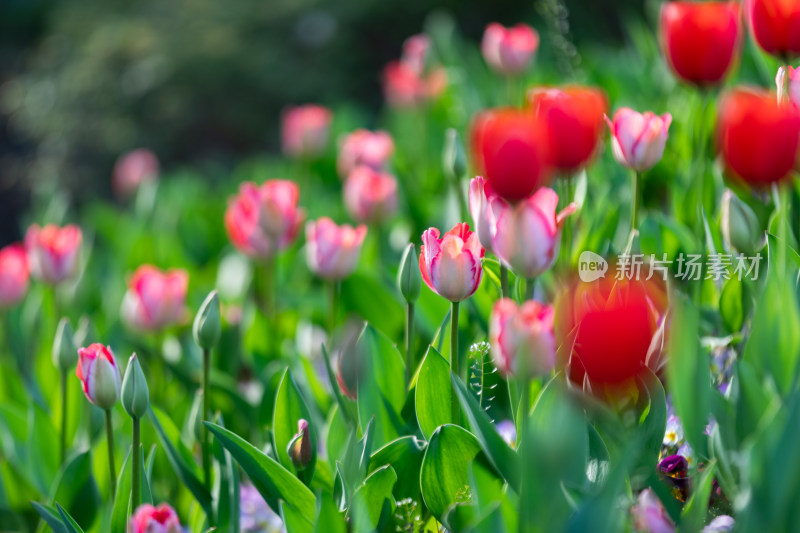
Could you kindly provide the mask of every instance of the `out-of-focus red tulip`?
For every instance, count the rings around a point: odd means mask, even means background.
[[[430,289],[451,302],[459,302],[469,297],[478,289],[482,276],[482,267],[481,260],[485,253],[479,242],[477,234],[471,231],[466,223],[459,223],[441,238],[438,228],[430,228],[423,233],[422,238],[423,243],[419,260],[420,269],[423,279]]]
[[[783,58],[800,55],[800,4],[795,0],[746,0],[746,9],[748,22],[754,39],[764,51],[778,57]]]
[[[547,184],[551,176],[552,146],[546,125],[529,111],[524,111],[513,109],[496,109],[482,112],[475,117],[472,126],[471,141],[475,162],[494,192],[510,201],[516,201],[527,197],[540,187]]]
[[[44,227],[33,224],[28,228],[25,238],[25,246],[31,275],[36,279],[51,284],[56,284],[71,278],[76,272],[78,255],[82,239],[82,232],[80,228],[74,225],[60,227],[51,224]]]
[[[181,533],[182,529],[178,515],[172,507],[165,502],[155,507],[150,504],[143,504],[139,506],[131,517],[128,526],[127,533]]]
[[[29,283],[29,272],[27,259],[25,250],[21,244],[12,244],[0,249],[0,309],[8,308],[20,302],[24,297],[27,291]]]
[[[481,48],[484,59],[493,70],[502,74],[511,75],[521,73],[528,68],[539,44],[539,35],[533,28],[526,24],[521,23],[511,27],[507,28],[498,23],[490,23],[486,28],[482,39]]]
[[[355,168],[362,165],[378,170],[384,169],[389,159],[394,152],[394,143],[390,134],[385,131],[378,131],[374,132],[364,129],[359,129],[346,136],[340,148],[337,166],[341,176],[346,177]]]
[[[121,382],[120,372],[110,348],[95,342],[88,347],[79,349],[79,360],[76,370],[76,374],[82,384],[83,391],[90,402],[105,410],[111,409],[116,403],[119,397]]]
[[[609,277],[590,282],[574,281],[559,296],[557,304],[556,332],[563,351],[561,364],[566,367],[569,379],[578,386],[582,386],[601,396],[629,383],[641,374],[648,362],[655,365],[660,356],[659,327],[667,308],[667,297],[662,285],[653,281],[617,279]]]
[[[491,354],[496,367],[504,377],[524,371],[526,377],[540,376],[549,373],[556,365],[556,344],[553,326],[554,311],[552,306],[542,304],[534,300],[527,301],[520,306],[508,298],[503,298],[494,305],[490,318],[490,332]]]
[[[529,92],[528,97],[529,103],[534,112],[547,127],[548,135],[552,142],[553,164],[560,173],[569,175],[588,164],[597,151],[603,128],[603,119],[608,110],[608,102],[605,94],[602,90],[590,87],[570,86],[563,88],[538,88]]]
[[[668,113],[658,116],[651,112],[639,113],[629,108],[621,108],[615,113],[613,121],[606,119],[612,135],[612,144],[615,157],[620,164],[639,172],[648,170],[657,164],[662,158],[668,136],[668,130],[673,117]]]
[[[300,106],[291,107],[284,111],[282,118],[282,144],[284,153],[289,157],[302,158],[311,158],[319,155],[324,151],[328,141],[329,130],[332,114],[330,110],[322,106],[310,104]]]
[[[159,173],[159,162],[156,156],[151,150],[145,149],[136,149],[121,156],[117,161],[113,170],[112,185],[117,196],[123,199],[127,198],[133,195],[144,182],[158,179]]]
[[[188,284],[188,273],[181,269],[162,271],[152,265],[142,265],[135,272],[130,281],[122,305],[122,315],[126,322],[134,328],[145,331],[157,331],[178,322],[183,318]]]
[[[740,7],[737,1],[720,2],[710,1],[697,2],[687,1],[666,2],[662,6],[660,20],[661,45],[665,59],[676,76],[688,83],[700,86],[714,85],[720,83],[730,70],[738,54],[742,32]]]
[[[385,172],[381,172],[365,166],[359,166],[353,170],[347,178],[343,190],[345,206],[352,217],[359,222],[380,222],[390,219],[397,210],[397,181],[393,176]]]
[[[314,221],[309,221],[306,226],[306,241],[307,263],[312,272],[324,279],[339,280],[349,276],[356,267],[363,242],[367,232],[367,227],[362,224],[355,228],[349,225],[337,225],[330,218],[322,217]]]
[[[236,248],[250,257],[265,260],[270,258],[293,243],[297,236],[305,216],[304,210],[298,208],[299,190],[296,184],[290,180],[268,180],[260,186],[248,181],[241,185],[239,193],[230,203],[225,214],[225,224],[229,237]]]
[[[797,69],[791,66],[781,66],[776,76],[776,82],[778,94],[778,102],[783,103],[789,102],[800,108],[800,68]]]
[[[789,176],[795,167],[800,143],[800,110],[794,105],[780,105],[774,95],[764,90],[737,88],[724,96],[721,101],[717,128],[717,141],[722,158],[730,171],[752,186],[762,186],[781,181]]]
[[[489,199],[492,221],[490,228],[492,236],[492,247],[496,255],[517,275],[526,278],[536,278],[551,267],[557,258],[560,245],[561,229],[564,219],[576,210],[574,202],[557,214],[558,195],[551,188],[543,187],[526,199],[515,204],[510,204],[499,198]]]

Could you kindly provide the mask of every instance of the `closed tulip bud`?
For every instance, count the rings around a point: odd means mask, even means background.
[[[188,285],[188,273],[181,269],[162,271],[152,265],[142,265],[136,270],[129,283],[122,305],[122,315],[126,322],[133,328],[144,331],[158,331],[181,321],[184,315],[186,294]]]
[[[668,130],[672,120],[671,114],[667,113],[659,117],[651,112],[639,113],[629,108],[621,108],[615,113],[613,121],[606,119],[611,132],[613,150],[615,157],[619,163],[631,169],[641,172],[648,170],[657,164],[662,158],[668,136]]]
[[[367,229],[363,224],[355,228],[349,225],[338,226],[330,218],[322,217],[315,221],[309,221],[306,226],[306,256],[308,266],[315,274],[324,279],[339,280],[349,276],[356,267]]]
[[[142,418],[147,412],[149,408],[149,391],[145,377],[135,352],[129,359],[128,363],[122,383],[121,393],[122,405],[126,412],[133,418]]]
[[[340,176],[345,177],[358,166],[366,166],[376,170],[383,170],[394,152],[394,143],[390,134],[385,131],[377,131],[373,132],[365,129],[359,129],[345,136],[340,148],[337,166]]]
[[[344,203],[350,215],[359,222],[379,223],[390,219],[395,213],[397,209],[397,180],[390,174],[364,166],[359,166],[354,169],[347,178],[343,189]]]
[[[792,105],[782,105],[777,102],[774,94],[758,89],[737,88],[729,92],[721,99],[717,127],[717,141],[722,158],[728,170],[749,185],[755,187],[762,187],[788,179],[791,175],[797,163],[798,147],[800,143],[800,109]]]
[[[302,471],[310,463],[312,454],[308,420],[302,419],[298,420],[298,431],[288,445],[287,452],[291,459],[293,464],[298,471]]]
[[[74,335],[68,319],[63,317],[59,322],[52,350],[52,357],[54,365],[61,371],[65,371],[70,369],[75,366],[78,360],[77,347],[74,340]]]
[[[519,74],[528,68],[539,45],[539,36],[535,29],[526,24],[521,23],[509,28],[505,27],[498,23],[490,23],[485,30],[481,45],[482,55],[489,66],[498,73],[509,75]]]
[[[724,240],[729,247],[741,253],[754,253],[762,249],[766,241],[766,234],[756,214],[749,205],[741,201],[731,190],[726,189],[722,195],[721,218],[721,229]]]
[[[329,129],[332,118],[331,110],[318,105],[308,104],[303,106],[292,107],[284,111],[282,118],[282,145],[284,154],[291,157],[300,158],[308,158],[318,156],[324,151],[328,141]]]
[[[128,524],[127,533],[181,533],[182,529],[178,515],[172,507],[165,502],[155,507],[150,504],[143,504],[136,509]]]
[[[195,317],[193,325],[193,333],[194,339],[198,346],[205,350],[209,350],[216,346],[219,340],[221,332],[219,300],[217,290],[212,290],[202,304]]]
[[[800,55],[800,3],[793,0],[745,0],[746,16],[754,39],[764,51],[779,58]]]
[[[95,343],[86,348],[78,349],[79,359],[76,374],[81,381],[83,390],[88,400],[95,405],[105,410],[113,408],[119,398],[120,390],[120,372],[110,348],[98,343]]]
[[[469,230],[468,223],[459,223],[441,238],[438,228],[430,228],[423,233],[422,238],[423,243],[419,260],[419,266],[423,279],[430,289],[451,302],[459,302],[471,296],[478,289],[482,276],[482,259],[485,253],[479,242],[477,234]]]
[[[561,230],[564,220],[576,210],[576,204],[571,204],[561,211],[557,213],[558,195],[551,189],[544,187],[537,190],[532,196],[516,204],[510,204],[499,198],[490,198],[491,220],[492,226],[490,230],[495,254],[517,275],[526,278],[535,278],[550,268],[557,258],[560,246]]]
[[[648,488],[640,493],[636,503],[631,509],[631,513],[633,520],[633,525],[635,530],[643,533],[675,533],[675,527],[665,509],[653,490]]]
[[[24,248],[19,244],[12,244],[0,249],[0,309],[8,308],[20,302],[24,297],[27,291],[29,283],[29,273],[27,257]]]
[[[411,242],[406,248],[401,261],[397,279],[398,287],[406,303],[411,304],[415,303],[419,296],[421,288],[420,272],[418,268],[418,262],[415,245]]]
[[[49,284],[58,284],[74,276],[78,265],[78,255],[82,239],[82,233],[80,228],[74,225],[59,227],[55,225],[49,225],[42,227],[34,224],[28,228],[25,237],[25,246],[31,275],[35,278]]]
[[[452,179],[459,179],[466,174],[467,166],[466,154],[460,137],[454,128],[447,128],[443,153],[443,167],[444,173]]]
[[[556,344],[553,326],[553,306],[539,304],[536,300],[530,300],[519,306],[511,299],[503,298],[494,305],[490,319],[490,332],[491,354],[496,367],[504,377],[521,373],[528,378],[547,374],[556,366]]]

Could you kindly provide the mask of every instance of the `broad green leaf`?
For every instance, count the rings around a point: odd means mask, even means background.
[[[735,333],[741,330],[745,318],[744,293],[744,282],[736,277],[732,277],[725,282],[720,296],[719,309],[723,324],[729,333]]]
[[[117,482],[117,492],[112,509],[111,520],[111,529],[112,533],[125,533],[129,519],[133,510],[131,510],[131,490],[132,486],[131,471],[131,450],[129,450],[124,459],[121,466]]]
[[[286,504],[283,500],[279,500],[279,512],[287,533],[313,533],[314,527],[311,521],[305,516],[290,505]]]
[[[158,408],[153,407],[149,414],[157,435],[170,463],[178,478],[191,492],[208,516],[213,516],[212,499],[210,494],[201,480],[197,465],[192,455],[180,438],[180,433],[169,417]]]
[[[649,368],[645,367],[643,374],[639,379],[648,401],[645,412],[640,420],[640,426],[645,436],[645,448],[642,452],[642,459],[640,463],[647,469],[651,469],[653,464],[657,463],[666,428],[667,412],[666,396],[663,386],[658,378]]]
[[[28,427],[29,431],[28,442],[28,458],[27,469],[31,472],[40,492],[46,494],[56,478],[59,469],[58,456],[58,448],[53,444],[59,442],[58,434],[47,414],[33,402],[29,410]]]
[[[150,478],[145,460],[143,450],[143,445],[140,444],[140,488],[140,502],[145,503],[154,504],[151,487]]]
[[[217,439],[212,444],[212,451],[214,459],[214,477],[216,481],[212,491],[214,499],[217,531],[221,533],[238,533],[239,529],[240,509],[239,474],[229,452],[222,447]],[[222,424],[220,417],[216,417],[217,421]]]
[[[56,509],[41,503],[33,501],[31,504],[39,515],[47,524],[52,529],[52,533],[68,533],[68,531],[62,520],[60,515]]]
[[[56,502],[56,508],[62,520],[62,522],[66,529],[67,533],[84,533],[83,530],[77,523],[72,516],[71,516]]]
[[[58,501],[63,503],[64,507],[70,510],[76,519],[84,523],[92,523],[95,517],[97,509],[100,505],[100,499],[97,493],[97,488],[91,473],[91,454],[87,451],[69,458],[67,463],[61,471],[54,485],[55,490],[51,491],[49,501]]]
[[[298,476],[307,483],[312,479],[317,457],[317,432],[307,405],[291,374],[287,367],[276,392],[272,422],[272,435],[275,454],[281,464],[292,473],[298,474],[286,449],[298,431],[298,420],[303,419],[309,422],[311,453],[311,460],[304,470]]]
[[[444,424],[453,422],[451,418],[451,401],[450,368],[449,363],[444,358],[434,347],[430,346],[424,358],[416,380],[415,398],[416,416],[423,435],[428,440],[436,428]]]
[[[354,531],[366,533],[374,531],[377,527],[386,501],[389,500],[389,517],[395,506],[392,496],[392,490],[397,480],[397,476],[394,469],[388,465],[378,469],[367,477],[362,486],[357,489],[354,495],[354,500],[351,510],[351,519],[354,524]]]
[[[328,459],[332,467],[335,467],[336,461],[342,459],[345,452],[348,440],[349,430],[343,416],[339,405],[334,405],[328,417],[327,426],[326,447]]]
[[[424,454],[424,443],[413,436],[405,436],[389,443],[371,455],[369,465],[370,474],[382,466],[391,465],[395,472],[402,472],[394,487],[393,493],[397,501],[408,497],[417,502],[421,502],[419,475]]]
[[[303,483],[277,462],[237,435],[222,427],[209,422],[203,422],[206,426],[242,468],[272,509],[277,509],[279,500],[283,500],[290,505],[304,517],[313,517],[316,509],[315,496]]]
[[[314,533],[347,533],[347,524],[345,521],[343,513],[339,511],[333,499],[324,494],[318,500],[318,505],[319,509],[314,527]]]
[[[680,531],[692,532],[701,530],[705,522],[716,468],[715,460],[711,460],[699,476],[699,480],[695,484],[694,491],[681,512]]]

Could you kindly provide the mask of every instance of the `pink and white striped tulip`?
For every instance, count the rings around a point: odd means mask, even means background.
[[[653,491],[649,487],[639,494],[637,502],[631,509],[634,529],[637,531],[649,533],[674,533],[676,529],[663,505]]]
[[[493,253],[493,241],[495,222],[490,205],[495,196],[491,191],[489,183],[482,176],[477,176],[471,180],[469,190],[469,208],[476,230],[480,243],[487,252]]]
[[[230,240],[238,250],[252,258],[264,260],[271,258],[279,251],[289,246],[296,238],[305,217],[304,211],[298,207],[299,190],[294,181],[275,179],[267,181],[260,186],[248,181],[241,185],[239,193],[230,203],[225,214],[225,224]]]
[[[551,188],[542,187],[529,197],[515,204],[511,204],[499,198],[492,198],[490,203],[491,213],[494,223],[491,228],[494,253],[517,275],[526,278],[535,278],[550,268],[557,258],[560,245],[561,229],[564,219],[575,211],[577,207],[573,202],[557,214],[558,196]]]
[[[528,68],[539,44],[539,35],[533,28],[526,24],[521,23],[509,28],[505,27],[498,23],[490,23],[485,30],[481,45],[481,51],[486,62],[494,70],[502,74],[511,75],[521,73]]]
[[[362,224],[355,228],[346,224],[339,226],[327,217],[322,217],[314,221],[309,221],[306,225],[306,251],[307,263],[312,272],[324,279],[335,280],[340,280],[350,275],[356,267],[363,242],[367,232],[367,227]]]
[[[311,158],[319,155],[325,150],[328,140],[330,124],[332,120],[332,112],[325,107],[313,104],[308,104],[300,106],[292,107],[285,110],[282,116],[283,123],[282,132],[282,145],[285,155],[296,158]]]
[[[361,166],[354,169],[347,178],[343,190],[345,206],[350,214],[356,221],[373,223],[388,220],[393,216],[397,208],[397,182],[394,176],[385,172],[377,171],[365,166]]]
[[[31,275],[38,280],[51,284],[57,284],[71,278],[76,272],[78,264],[78,255],[82,239],[82,230],[73,224],[62,227],[50,224],[42,228],[35,223],[28,228],[25,238],[25,246]]]
[[[144,181],[155,180],[159,177],[159,162],[156,156],[151,150],[145,149],[137,149],[122,155],[117,161],[114,168],[112,178],[112,185],[115,192],[120,198],[127,198],[134,194]]]
[[[800,68],[795,68],[791,66],[781,66],[776,76],[776,80],[779,104],[786,101],[793,103],[796,106],[800,107]]]
[[[0,249],[0,309],[8,308],[20,302],[24,297],[27,291],[29,284],[29,272],[27,259],[25,250],[21,244],[15,243]]]
[[[359,129],[345,136],[340,149],[337,165],[340,175],[345,177],[358,166],[367,166],[376,170],[381,170],[385,168],[387,162],[394,152],[394,143],[390,134],[385,131],[377,131],[373,132],[365,129]]]
[[[425,72],[428,54],[431,47],[431,40],[426,34],[417,34],[406,39],[403,44],[403,50],[401,60],[412,68],[418,73],[421,74]]]
[[[524,372],[526,378],[548,374],[555,366],[557,353],[553,323],[554,311],[552,306],[542,304],[534,300],[527,301],[520,306],[508,298],[503,298],[494,305],[490,318],[490,334],[491,354],[495,365],[504,377]]]
[[[459,302],[471,296],[478,289],[482,276],[482,259],[485,253],[479,242],[478,235],[470,230],[467,223],[459,223],[441,238],[438,228],[430,228],[423,233],[419,262],[422,278],[431,290],[452,302]]]
[[[661,160],[668,136],[668,130],[673,117],[668,113],[658,116],[651,112],[639,113],[629,108],[621,108],[615,114],[612,121],[606,116],[606,121],[611,131],[613,152],[618,162],[623,165],[639,172],[643,172],[650,169]]]
[[[177,269],[163,272],[152,265],[142,265],[136,270],[129,283],[122,305],[122,315],[126,322],[133,328],[144,331],[156,331],[179,322],[184,318],[186,296],[188,284],[188,274],[185,270]]]
[[[127,529],[127,533],[181,533],[182,529],[178,515],[172,507],[165,502],[155,507],[150,504],[143,504],[139,506],[131,517]]]
[[[121,382],[120,373],[113,354],[110,348],[95,342],[88,347],[78,349],[79,359],[75,373],[81,382],[84,394],[91,403],[105,410],[111,409],[116,403],[119,397]]]

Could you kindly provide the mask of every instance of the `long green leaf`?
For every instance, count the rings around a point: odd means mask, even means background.
[[[294,474],[297,472],[288,454],[287,447],[297,433],[298,429],[297,424],[300,419],[304,419],[309,422],[310,435],[311,461],[301,473],[301,479],[308,481],[312,479],[317,457],[317,433],[309,409],[288,368],[287,367],[278,387],[275,398],[272,422],[272,436],[275,453],[282,466]]]
[[[417,377],[415,393],[415,409],[418,423],[424,437],[428,440],[436,428],[444,424],[452,422],[451,417],[451,390],[449,377],[450,371],[449,364],[434,347],[430,346],[424,358]]]

